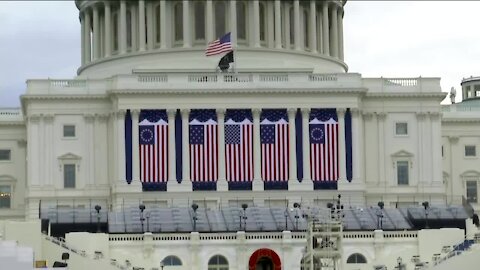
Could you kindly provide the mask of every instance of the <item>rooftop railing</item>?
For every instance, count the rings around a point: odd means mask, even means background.
[[[362,78],[360,74],[354,73],[322,74],[299,73],[200,73],[158,72],[160,73],[151,73],[128,75],[120,75],[107,79],[92,79],[86,80],[82,79],[64,80],[27,80],[27,95],[64,94],[106,94],[108,90],[120,90],[137,91],[148,90],[152,91],[194,89],[207,89],[211,90],[232,89],[253,89],[261,91],[263,89],[311,89],[321,91],[335,91],[336,88],[362,91],[366,87],[369,93],[391,93],[414,92],[441,92],[439,78]]]

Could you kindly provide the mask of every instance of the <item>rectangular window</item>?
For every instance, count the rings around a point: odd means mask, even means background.
[[[75,168],[75,164],[64,164],[63,168],[64,170],[64,188],[75,188],[76,172]]]
[[[467,181],[466,184],[466,192],[467,202],[472,203],[476,203],[478,202],[477,195],[477,181]]]
[[[3,185],[1,186],[0,187],[0,208],[10,208],[11,206],[11,186],[7,185]]]
[[[7,161],[11,160],[11,150],[7,149],[0,149],[0,161]]]
[[[408,124],[404,122],[400,122],[395,124],[395,134],[398,135],[408,135]]]
[[[476,146],[474,145],[466,145],[465,148],[465,157],[475,157],[476,155]]]
[[[397,161],[397,179],[398,185],[408,185],[409,183],[409,178],[408,161]]]
[[[64,125],[63,128],[63,137],[75,137],[75,126],[73,125]]]

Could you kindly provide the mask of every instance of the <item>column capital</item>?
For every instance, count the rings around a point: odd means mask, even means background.
[[[52,114],[46,114],[42,115],[42,116],[45,122],[50,123],[52,123],[54,119],[54,115]]]
[[[182,117],[187,116],[188,116],[191,111],[191,109],[184,109],[186,108],[180,110],[181,112]]]
[[[377,116],[372,112],[366,111],[362,111],[361,113],[364,119],[368,120],[375,116]]]
[[[311,112],[311,108],[301,108],[301,112],[303,116],[309,116],[310,112]]]
[[[416,112],[416,115],[417,119],[422,120],[426,118],[427,114],[426,112]]]
[[[384,112],[378,112],[374,113],[376,114],[378,120],[385,120],[387,114]]]
[[[219,108],[215,110],[217,111],[216,112],[218,116],[223,116],[224,118],[226,111],[226,109],[224,108]]]
[[[297,108],[289,108],[288,107],[287,112],[289,116],[291,115],[295,115],[296,111],[297,113]]]
[[[139,116],[141,110],[139,109],[130,109],[131,116],[134,117],[135,115],[135,117]]]
[[[17,142],[18,147],[25,147],[27,144],[27,140],[23,138],[22,139],[18,139]]]
[[[178,109],[168,109],[166,110],[167,112],[168,117],[175,117],[177,110]]]
[[[40,119],[40,115],[36,114],[33,114],[28,116],[27,115],[26,120],[29,122],[34,123],[38,123]]]
[[[85,122],[89,123],[93,122],[95,118],[95,114],[91,113],[88,113],[83,115]]]
[[[344,116],[346,112],[346,108],[337,108],[336,111],[338,116],[340,117],[344,117]]]
[[[428,114],[431,120],[438,120],[442,115],[442,113],[440,112],[429,112]]]
[[[453,143],[457,143],[459,141],[459,137],[457,136],[448,136],[448,138],[449,142],[453,144]]]
[[[97,120],[100,121],[106,121],[108,119],[109,115],[106,113],[95,113],[94,115]]]
[[[251,111],[252,109],[252,114],[254,118],[259,117],[262,110],[263,109],[257,108],[252,108]]]
[[[362,110],[358,108],[350,108],[350,112],[352,116],[358,116],[362,114]]]

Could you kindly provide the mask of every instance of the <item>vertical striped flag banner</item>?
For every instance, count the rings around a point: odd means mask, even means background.
[[[261,156],[262,156],[261,167],[262,178],[266,184],[266,187],[271,188],[289,187],[286,185],[289,177],[289,139],[288,118],[286,109],[266,109],[262,111],[260,122],[260,126]]]
[[[165,110],[141,110],[139,118],[139,145],[140,167],[140,178],[145,190],[151,189],[160,183],[165,183],[168,179],[168,118]]]
[[[214,189],[216,188],[215,184],[218,178],[218,131],[217,118],[215,110],[199,109],[191,110],[189,121],[190,168],[190,174],[191,180],[194,184],[194,189]]]
[[[310,150],[311,179],[315,182],[337,182],[339,176],[338,151],[338,122],[336,109],[312,109],[310,117],[309,126]]]
[[[244,189],[249,189],[253,180],[253,168],[254,164],[253,151],[253,119],[251,110],[235,110],[227,110],[225,116],[225,155],[226,177],[230,187],[242,187],[242,183],[247,185],[243,185]]]

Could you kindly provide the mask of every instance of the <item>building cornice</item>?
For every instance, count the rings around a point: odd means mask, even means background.
[[[163,89],[159,90],[155,89],[128,89],[110,90],[109,93],[114,94],[132,95],[143,94],[171,95],[173,94],[184,95],[221,94],[231,94],[235,95],[254,94],[292,94],[303,93],[326,94],[363,94],[367,92],[367,89],[363,88],[319,88],[315,89],[309,88],[285,89],[271,88],[251,89],[241,88],[219,89],[205,89],[191,88],[189,89]]]
[[[383,98],[435,98],[440,100],[440,101],[444,99],[447,94],[447,93],[442,92],[420,93],[410,92],[406,92],[408,93],[367,93],[366,96],[368,98],[376,98],[374,99]]]

